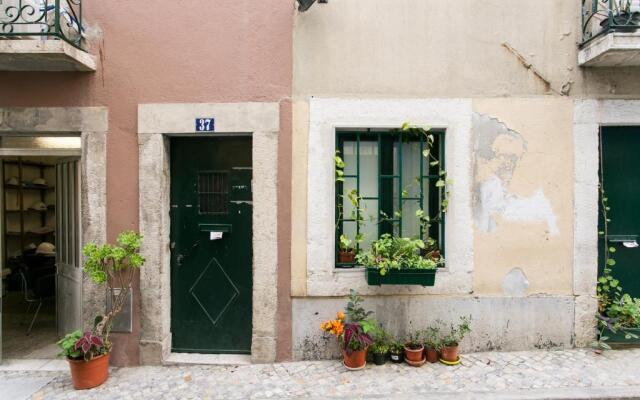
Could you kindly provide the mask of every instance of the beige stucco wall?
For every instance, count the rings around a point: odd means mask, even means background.
[[[571,84],[570,96],[607,97],[616,96],[637,97],[640,92],[640,72],[632,68],[602,68],[582,69],[577,66],[577,43],[581,40],[580,1],[576,0],[482,0],[438,1],[414,0],[332,0],[327,4],[318,4],[305,13],[297,13],[294,26],[294,62],[293,97],[321,96],[444,97],[530,96],[562,91],[563,86]],[[530,62],[550,83],[550,88],[521,63],[502,43],[507,43]]]
[[[476,99],[473,103],[474,112],[480,116],[490,116],[509,130],[497,134],[489,129],[475,126],[474,222],[474,294],[507,294],[502,284],[506,275],[514,268],[521,268],[529,284],[526,294],[572,294],[573,213],[573,102],[565,98],[545,98]]]

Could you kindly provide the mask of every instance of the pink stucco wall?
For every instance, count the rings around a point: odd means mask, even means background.
[[[21,106],[107,106],[109,111],[108,156],[108,237],[112,240],[120,230],[138,228],[138,180],[137,105],[141,103],[281,101],[284,116],[281,146],[289,150],[290,132],[290,103],[292,64],[292,25],[295,0],[208,0],[135,2],[120,0],[99,1],[85,0],[83,10],[87,24],[102,31],[93,42],[90,52],[99,57],[99,70],[94,73],[46,73],[42,72],[22,73],[0,72],[0,107]],[[139,322],[136,318],[134,332],[130,335],[116,335],[114,357],[118,365],[138,364]],[[287,181],[290,153],[280,151],[280,178],[279,197],[287,204],[289,185]],[[279,265],[282,285],[281,310],[285,319],[291,317],[288,308],[288,265]],[[279,352],[281,358],[287,358],[287,332],[282,332],[284,341]],[[279,207],[281,223],[288,221],[288,208]],[[288,255],[288,244],[282,240],[280,253]],[[287,263],[288,258],[282,256],[281,261]]]

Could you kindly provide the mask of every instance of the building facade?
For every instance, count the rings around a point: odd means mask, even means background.
[[[440,320],[447,322],[470,315],[473,330],[462,346],[467,350],[507,350],[585,346],[594,339],[597,307],[600,137],[640,125],[640,40],[631,17],[622,26],[596,1],[518,1],[330,0],[301,11],[295,0],[167,2],[160,7],[125,7],[112,2],[71,2],[5,0],[0,6],[0,124],[2,158],[74,157],[81,171],[76,189],[79,232],[74,252],[90,241],[113,241],[119,232],[130,228],[144,234],[143,254],[147,260],[132,290],[129,317],[114,334],[114,364],[126,365],[245,360],[258,362],[335,357],[338,347],[317,328],[341,308],[351,288],[364,295],[377,318],[398,336]],[[428,128],[437,136],[439,157],[447,172],[448,210],[435,231],[447,264],[437,272],[435,286],[368,285],[363,268],[346,268],[337,261],[338,233],[364,232],[363,248],[384,231],[380,210],[398,214],[388,231],[398,235],[415,235],[417,209],[441,207],[441,191],[430,184],[415,144],[385,138],[405,123]],[[89,326],[96,312],[106,307],[107,295],[80,275],[81,256],[68,272],[70,289],[57,285],[58,325]],[[362,224],[347,229],[338,216],[343,186],[336,185],[334,157],[338,149],[369,210]],[[27,141],[64,136],[81,138],[73,154],[36,145],[9,145],[17,137]],[[619,227],[621,251],[631,251],[635,233],[632,225]],[[25,5],[44,11],[50,20],[29,21]],[[638,278],[622,269],[621,281],[632,293]],[[420,183],[415,196],[405,194],[417,170]],[[630,3],[629,16],[640,11],[640,4]],[[632,177],[634,165],[616,175]],[[76,24],[83,26],[81,35],[68,30]],[[67,281],[58,267],[58,282]]]

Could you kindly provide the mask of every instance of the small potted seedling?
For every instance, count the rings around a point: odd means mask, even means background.
[[[395,341],[390,344],[389,349],[390,358],[393,363],[402,363],[404,360],[404,344],[398,341]]]
[[[460,317],[460,323],[457,325],[451,323],[449,333],[444,336],[441,345],[441,358],[446,363],[457,363],[459,360],[459,344],[467,334],[471,332],[470,325],[470,318],[464,317]]]
[[[376,365],[384,365],[386,361],[389,350],[389,345],[382,341],[375,341],[369,349],[372,354],[373,360]]]
[[[346,264],[355,262],[355,251],[353,246],[353,242],[350,238],[349,240],[345,235],[341,235],[339,239],[339,245],[338,262]]]
[[[424,343],[426,358],[429,363],[436,363],[438,360],[438,350],[440,347],[440,330],[438,326],[433,326],[428,328],[425,332],[424,339]]]
[[[416,332],[410,333],[405,341],[404,350],[405,361],[409,363],[421,363],[424,359],[423,355],[424,351],[424,348],[421,337],[421,333],[417,330]]]

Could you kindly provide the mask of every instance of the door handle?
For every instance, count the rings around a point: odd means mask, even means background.
[[[176,266],[179,267],[181,266],[183,261],[184,257],[182,254],[178,254],[176,257]]]

